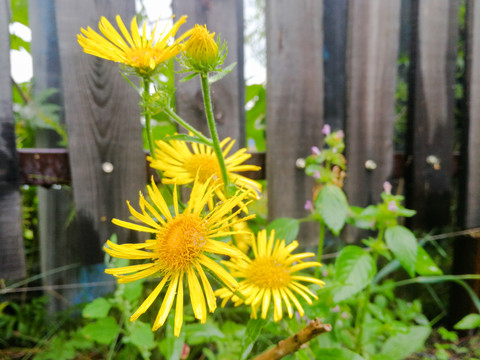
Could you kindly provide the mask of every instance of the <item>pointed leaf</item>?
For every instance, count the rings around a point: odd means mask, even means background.
[[[466,330],[475,329],[480,327],[480,314],[476,314],[472,313],[473,314],[469,314],[463,318],[457,323],[454,326],[455,329],[460,330]]]
[[[419,244],[417,250],[417,255],[415,267],[415,271],[420,275],[424,276],[439,275],[443,275],[442,271],[435,263],[430,256]]]
[[[415,267],[417,259],[417,243],[415,235],[409,230],[402,226],[398,225],[387,228],[385,235],[386,244],[410,276],[413,277],[415,273]]]
[[[364,289],[369,284],[370,284],[377,271],[376,265],[371,255],[358,246],[351,245],[342,249],[336,261],[335,266],[336,278],[342,285],[334,294],[334,301],[339,302],[346,299]]]
[[[267,324],[267,320],[261,319],[251,319],[248,321],[244,339],[242,345],[242,352],[241,359],[243,360],[247,358],[253,347],[264,326]]]
[[[337,186],[328,184],[321,189],[315,201],[315,208],[317,212],[321,217],[328,228],[337,236],[345,223],[348,211],[348,203],[344,192]]]
[[[281,240],[285,240],[286,244],[290,243],[296,239],[299,231],[299,221],[292,218],[284,218],[278,218],[268,224],[267,229],[267,233],[271,233],[271,230],[275,230],[275,238]]]

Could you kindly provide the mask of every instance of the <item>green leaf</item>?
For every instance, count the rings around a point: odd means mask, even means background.
[[[178,338],[173,335],[174,327],[174,318],[173,314],[170,314],[167,321],[167,329],[164,338],[160,341],[159,348],[160,352],[166,359],[173,360],[180,360],[183,350],[185,342],[185,333],[184,329],[182,329]]]
[[[343,285],[339,289],[334,292],[334,301],[339,302],[348,298],[362,290],[371,282],[376,273],[377,269],[374,259],[365,251],[361,247],[350,245],[341,250],[335,264],[335,271],[337,280]]]
[[[454,325],[454,329],[460,330],[464,330],[475,329],[480,327],[480,314],[476,314],[472,313],[473,314],[469,314],[462,319],[457,323]]]
[[[83,336],[89,340],[93,340],[99,344],[108,345],[114,341],[118,335],[119,331],[119,327],[115,319],[111,317],[106,317],[98,320],[83,327],[80,331]]]
[[[415,274],[415,267],[417,259],[417,243],[416,238],[412,232],[403,226],[397,225],[396,226],[388,227],[385,233],[386,244],[407,272],[412,278]]]
[[[218,81],[228,74],[235,68],[236,64],[236,62],[234,62],[212,76],[208,78],[208,80],[209,84],[213,84],[213,83]]]
[[[431,328],[427,326],[413,326],[405,333],[397,333],[386,340],[379,354],[371,358],[375,360],[402,360],[412,353],[420,349],[424,346],[425,341],[431,332]]]
[[[415,271],[420,275],[424,276],[439,275],[443,275],[442,271],[435,263],[430,256],[424,249],[424,248],[418,245],[417,252],[417,256],[415,266]]]
[[[326,184],[320,191],[315,201],[315,208],[317,212],[322,218],[328,228],[337,236],[345,223],[348,211],[348,203],[344,192],[337,186],[330,184]]]
[[[225,336],[215,324],[206,322],[208,323],[203,324],[195,323],[186,325],[185,328],[186,337],[188,345],[196,345],[221,339],[225,339]]]
[[[241,359],[243,360],[247,358],[251,351],[256,341],[262,330],[267,323],[267,320],[261,319],[250,319],[247,324],[247,328],[245,334],[242,344],[242,352]]]
[[[316,359],[327,360],[363,360],[364,358],[357,354],[347,349],[339,348],[322,348],[315,351],[315,355]]]
[[[150,359],[151,354],[149,350],[153,349],[156,345],[154,338],[154,334],[149,324],[137,320],[129,326],[129,335],[124,337],[122,341],[125,343],[129,343],[135,345],[138,349],[144,359]]]
[[[92,302],[86,305],[82,312],[82,316],[85,318],[93,318],[91,319],[103,318],[107,316],[110,309],[112,305],[107,299],[103,298],[97,298]]]
[[[278,218],[268,224],[267,229],[268,234],[273,230],[275,230],[275,238],[283,240],[288,244],[296,239],[299,231],[299,221],[295,219],[286,217],[284,218]]]
[[[165,141],[176,140],[205,144],[206,145],[211,146],[212,144],[201,139],[197,137],[188,135],[186,134],[174,134],[176,135],[171,135],[169,136],[164,138]]]
[[[186,82],[192,79],[196,76],[197,76],[197,73],[195,72],[193,73],[189,75],[188,75],[180,80],[180,82]]]

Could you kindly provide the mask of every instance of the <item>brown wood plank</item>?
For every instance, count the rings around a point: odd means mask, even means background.
[[[312,178],[306,176],[303,171],[296,168],[296,159],[308,156],[311,152],[311,146],[320,146],[322,139],[321,130],[323,123],[323,40],[322,25],[323,5],[322,1],[308,0],[297,2],[286,0],[267,1],[266,15],[267,43],[267,150],[268,218],[289,217],[300,218],[307,215],[303,204],[312,198]],[[309,226],[304,226],[298,239],[304,243],[316,243],[317,233],[315,224],[301,224]]]
[[[2,0],[0,4],[0,62],[3,66],[0,66],[0,278],[7,279],[12,279],[25,276],[25,264],[23,242],[21,196],[19,187],[20,183],[18,160],[16,149],[14,121],[12,106],[13,105],[10,71],[10,62],[9,13],[9,0]]]
[[[56,2],[56,14],[65,108],[65,116],[69,138],[69,151],[75,207],[75,237],[70,239],[71,250],[82,263],[91,264],[103,262],[104,253],[101,249],[107,239],[114,233],[118,234],[119,242],[135,241],[137,234],[113,225],[110,220],[114,217],[126,220],[130,214],[124,201],[131,200],[134,205],[138,204],[138,191],[144,188],[145,165],[139,117],[138,96],[134,90],[121,76],[117,64],[84,53],[76,39],[81,27],[85,28],[89,26],[98,31],[98,23],[101,16],[105,16],[111,23],[116,25],[115,17],[118,13],[128,25],[134,13],[134,2],[129,0],[103,1],[84,1],[64,0]]]
[[[411,159],[406,175],[406,206],[417,210],[417,215],[411,219],[411,227],[430,229],[436,227],[448,226],[451,222],[450,210],[452,193],[451,170],[452,165],[451,158],[454,136],[454,109],[455,105],[454,90],[457,39],[458,35],[458,0],[425,0],[412,3],[412,40],[411,67],[409,89],[409,126],[407,148],[407,154]],[[434,164],[438,159],[438,165]]]
[[[379,201],[383,183],[388,179],[393,170],[393,133],[395,117],[395,97],[400,21],[400,0],[385,1],[381,0],[349,0],[349,20],[347,58],[347,113],[346,136],[346,156],[348,160],[347,176],[345,189],[352,205],[365,206]],[[376,169],[367,169],[365,164],[369,159],[376,164]]]
[[[61,84],[61,72],[55,14],[55,0],[29,0],[29,25],[32,31],[31,49],[34,79],[33,84],[33,94],[37,96],[48,89],[54,89],[58,91],[47,99],[48,103],[59,106],[59,118],[60,124],[65,125],[63,114],[63,100]],[[37,188],[38,204],[38,233],[40,244],[40,259],[41,271],[45,273],[49,271],[69,264],[76,261],[69,251],[71,232],[69,217],[74,206],[72,200],[72,192],[70,187],[39,187]],[[68,172],[68,179],[70,180],[69,164],[62,167],[61,161],[51,162],[54,158],[37,154],[32,154],[34,161],[29,163],[35,167],[25,168],[25,163],[21,162],[21,173],[33,175],[40,167],[50,170],[58,171],[64,170]],[[42,148],[57,147],[61,138],[55,131],[48,129],[37,129],[35,133],[35,145]],[[77,282],[70,272],[60,272],[43,278],[42,281],[44,286],[55,286]],[[52,295],[49,300],[49,310],[53,312],[64,308],[69,305],[62,301],[62,297]],[[40,183],[46,181],[51,183],[61,181],[54,177],[54,173],[46,172],[43,177],[31,177],[32,183]],[[64,149],[62,160],[68,160],[66,149]],[[63,291],[62,296],[67,296]]]
[[[223,41],[227,41],[228,53],[224,67],[234,62],[238,63],[234,70],[222,79],[212,85],[212,95],[213,109],[218,131],[220,138],[230,137],[237,140],[236,148],[245,144],[244,105],[245,91],[243,65],[243,0],[172,0],[174,14],[178,17],[182,15],[188,15],[187,23],[182,26],[183,32],[197,24],[206,25],[210,32],[215,32]],[[210,137],[206,120],[203,109],[203,102],[199,77],[184,83],[177,82],[186,75],[181,74],[176,77],[177,83],[176,101],[177,111],[180,116]]]
[[[459,225],[465,228],[480,226],[480,96],[480,4],[473,0],[467,2],[466,29],[466,62],[465,91],[466,100],[465,105],[465,120],[463,124],[462,153],[459,181],[459,196],[458,200],[459,218]],[[466,236],[457,239],[454,243],[454,254],[452,271],[455,275],[469,273],[480,274],[480,238]],[[449,316],[450,324],[454,324],[467,314],[476,310],[469,295],[458,285],[452,287]],[[471,282],[476,293],[480,295],[480,281]]]

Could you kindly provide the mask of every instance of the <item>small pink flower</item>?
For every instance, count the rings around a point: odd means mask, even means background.
[[[331,134],[331,129],[330,125],[326,124],[325,124],[322,129],[322,134],[326,136]]]
[[[308,210],[312,210],[313,208],[313,206],[312,201],[308,200],[307,200],[304,205],[304,209],[308,211]]]
[[[344,130],[338,130],[336,133],[336,138],[340,140],[341,139],[343,139],[345,135],[343,131]]]
[[[313,176],[315,179],[319,179],[321,175],[319,171],[318,170],[314,172]]]
[[[391,201],[389,202],[388,203],[388,210],[393,212],[398,210],[398,207],[395,201]]]
[[[311,149],[312,155],[317,155],[317,156],[321,154],[321,152],[318,147],[314,146],[313,145]]]
[[[335,313],[336,313],[340,312],[340,308],[339,305],[336,305],[335,307],[330,310]]]
[[[387,195],[391,195],[392,185],[389,183],[391,182],[385,181],[383,185],[383,189],[384,191]]]

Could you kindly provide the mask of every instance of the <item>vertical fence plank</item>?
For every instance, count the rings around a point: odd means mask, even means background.
[[[476,0],[467,1],[466,30],[466,61],[465,94],[466,98],[465,119],[463,126],[463,132],[460,168],[459,195],[458,202],[459,206],[459,225],[465,228],[471,228],[480,227],[480,99],[480,4]],[[454,255],[452,273],[457,274],[469,273],[480,274],[480,241],[478,237],[468,237],[457,238],[454,244]],[[458,285],[452,287],[452,292],[449,315],[451,324],[455,323],[464,316],[475,310],[469,295]],[[473,281],[473,287],[476,293],[480,294],[480,281]]]
[[[48,98],[48,103],[59,106],[59,121],[64,126],[63,109],[63,101],[61,85],[61,74],[55,14],[55,0],[29,0],[29,24],[32,31],[31,51],[33,66],[33,96],[40,94],[48,89],[54,89],[59,91]],[[71,189],[66,187],[60,189],[39,187],[37,188],[38,204],[38,224],[40,244],[40,255],[41,269],[42,273],[48,273],[52,270],[69,264],[72,259],[68,256],[69,242],[70,237],[68,223],[68,218],[73,205]],[[37,129],[35,136],[36,147],[43,148],[59,147],[60,136],[53,130]],[[69,283],[69,272],[59,272],[43,278],[43,284],[47,286]],[[49,305],[52,312],[68,305],[55,295],[50,297]]]
[[[455,104],[454,89],[456,58],[458,11],[458,0],[423,0],[412,3],[412,45],[409,96],[409,129],[407,147],[407,163],[406,180],[407,206],[418,211],[411,221],[412,226],[427,229],[449,225],[452,186],[451,181],[454,126],[454,110]]]
[[[234,62],[238,63],[234,70],[224,78],[212,85],[212,97],[214,116],[220,138],[230,137],[237,140],[237,146],[243,146],[245,142],[244,105],[245,92],[243,62],[243,0],[173,0],[173,13],[178,17],[182,15],[188,15],[187,23],[182,27],[184,31],[194,26],[194,24],[206,25],[210,32],[214,32],[223,41],[227,41],[228,51],[224,67]],[[184,83],[177,83],[176,102],[178,114],[205,134],[209,133],[203,109],[202,95],[199,77]],[[177,75],[177,80],[185,76],[185,74]]]
[[[12,106],[12,93],[10,71],[10,65],[9,14],[9,0],[2,0],[0,4],[0,62],[3,66],[0,66],[0,278],[12,279],[21,277],[25,275],[25,264],[22,233],[22,215],[20,187],[20,176],[16,149],[14,120]]]
[[[138,204],[138,191],[145,187],[145,164],[139,117],[138,96],[134,90],[121,76],[117,64],[84,53],[78,43],[76,37],[81,27],[85,28],[89,26],[98,31],[98,22],[103,15],[116,26],[115,15],[119,14],[128,25],[134,13],[134,2],[129,0],[105,1],[84,1],[62,0],[56,2],[56,14],[65,108],[65,117],[69,138],[69,151],[75,207],[74,235],[70,241],[71,254],[84,264],[94,264],[103,262],[102,246],[112,233],[117,233],[120,242],[135,242],[138,234],[111,224],[112,217],[126,219],[130,216],[125,200],[131,200],[133,205]],[[79,276],[89,282],[89,267]]]
[[[300,170],[296,168],[296,160],[310,154],[310,148],[315,145],[320,145],[322,140],[321,132],[323,115],[323,47],[322,20],[323,2],[314,0],[295,2],[284,0],[267,1],[266,15],[267,33],[267,171],[268,197],[268,215],[270,219],[287,216],[298,218],[306,216],[304,208],[305,201],[312,198],[312,189],[313,181]],[[313,243],[315,236],[315,226],[302,229],[301,240],[305,243]]]
[[[324,13],[323,18],[324,40],[324,73],[325,77],[324,84],[325,88],[324,93],[324,122],[330,125],[333,130],[345,129],[346,76],[345,71],[348,13],[348,0],[324,0]]]
[[[365,206],[379,200],[383,182],[387,180],[392,171],[393,147],[393,132],[395,117],[395,95],[400,22],[400,0],[387,1],[379,0],[351,0],[349,4],[349,21],[347,59],[347,113],[346,136],[346,154],[348,161],[346,189],[351,204],[358,206]],[[376,164],[372,167],[367,166],[367,161]],[[347,237],[353,237],[352,233]]]

